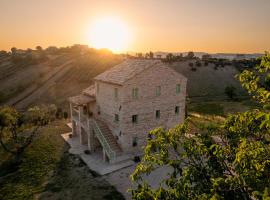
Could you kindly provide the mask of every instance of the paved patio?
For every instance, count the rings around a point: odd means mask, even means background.
[[[97,151],[89,155],[85,154],[84,150],[88,149],[86,145],[80,145],[78,137],[69,138],[69,133],[61,134],[64,139],[70,146],[69,152],[72,154],[79,155],[89,168],[102,176],[101,178],[107,181],[112,185],[116,187],[117,190],[123,194],[126,199],[131,199],[131,194],[126,191],[134,186],[130,179],[130,176],[134,171],[137,165],[131,160],[118,164],[109,164],[108,162],[104,162],[102,158],[102,151]],[[160,183],[162,179],[166,177],[168,172],[170,171],[168,167],[164,167],[156,170],[149,175],[143,178],[154,188],[158,188]]]
[[[81,145],[78,137],[74,137],[70,138],[69,136],[71,133],[66,133],[61,135],[64,139],[70,146],[69,153],[77,155],[79,155],[86,164],[87,164],[90,169],[98,173],[98,174],[103,175],[108,174],[123,168],[130,166],[134,164],[135,163],[131,160],[124,161],[118,164],[111,164],[107,162],[104,162],[102,158],[103,158],[102,150],[100,149],[95,152],[88,155],[83,152],[88,149],[86,145]]]

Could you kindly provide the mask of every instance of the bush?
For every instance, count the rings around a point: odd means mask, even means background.
[[[201,67],[201,65],[202,65],[200,61],[196,61],[196,66]]]
[[[194,66],[193,68],[192,66],[191,71],[196,71],[197,70]]]
[[[226,87],[224,93],[225,91],[225,93],[230,99],[234,99],[236,95],[236,91],[235,93],[236,89],[234,86],[231,85]]]
[[[189,64],[190,67],[193,67],[194,65],[191,61]]]
[[[63,115],[64,119],[67,119],[68,117],[68,112],[64,111]]]
[[[140,157],[139,156],[135,156],[133,160],[136,164],[137,163],[141,161]]]
[[[89,151],[88,149],[84,151],[85,154],[90,155],[91,154],[90,149]]]
[[[63,112],[61,108],[57,108],[56,114],[56,118],[61,119],[63,118]]]

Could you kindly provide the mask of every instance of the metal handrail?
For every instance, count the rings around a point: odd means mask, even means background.
[[[109,144],[106,139],[102,133],[102,132],[99,127],[96,121],[94,120],[93,119],[94,124],[94,128],[98,134],[96,135],[100,137],[99,140],[100,138],[101,143],[103,143],[103,146],[108,155],[110,159],[115,159],[116,157],[116,152],[112,150]]]

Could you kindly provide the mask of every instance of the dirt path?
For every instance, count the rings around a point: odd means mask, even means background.
[[[71,69],[73,60],[69,60],[63,64],[53,69],[50,73],[46,74],[42,79],[41,83],[38,85],[34,84],[15,97],[11,99],[7,102],[7,104],[15,107],[18,109],[24,109],[29,105],[37,98],[41,96],[44,92],[54,84],[56,80],[57,80],[69,70]]]

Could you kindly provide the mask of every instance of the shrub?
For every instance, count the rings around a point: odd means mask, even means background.
[[[68,117],[68,112],[64,111],[63,115],[64,119],[67,119]]]
[[[236,89],[234,86],[231,85],[226,87],[224,93],[225,91],[225,93],[230,99],[234,99],[236,95],[236,91],[235,93]]]
[[[84,153],[88,155],[92,154],[91,153],[90,150],[86,149],[88,150],[84,150]]]
[[[56,118],[60,119],[63,118],[63,112],[61,108],[57,108],[56,114]]]
[[[196,66],[200,67],[202,65],[200,61],[196,61]]]
[[[139,156],[135,156],[133,160],[136,164],[137,163],[141,161],[140,157]]]
[[[193,68],[192,66],[191,71],[196,71],[197,70],[194,66]]]
[[[193,67],[194,65],[191,61],[189,64],[190,67]]]

